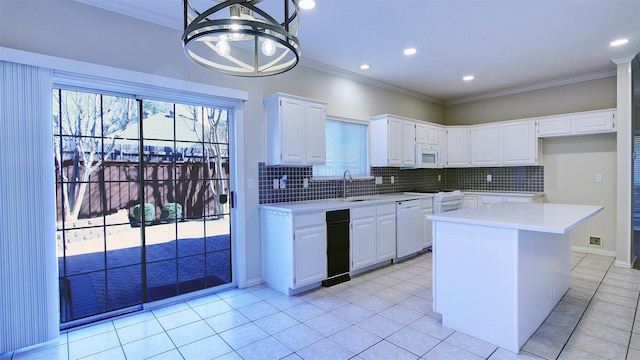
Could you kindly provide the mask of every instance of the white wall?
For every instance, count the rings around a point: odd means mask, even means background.
[[[546,202],[558,203],[603,205],[606,209],[588,222],[574,229],[572,233],[572,243],[575,248],[612,255],[616,255],[616,222],[617,208],[616,193],[617,189],[616,134],[604,134],[573,137],[547,138],[542,141],[542,164],[544,165]],[[616,76],[504,96],[483,100],[447,106],[445,113],[445,125],[468,125],[489,122],[507,120],[616,107]],[[589,235],[603,237],[603,248],[588,247]],[[603,183],[595,183],[595,174],[602,174]]]
[[[328,101],[328,114],[343,117],[365,119],[377,114],[388,113],[411,118],[442,122],[444,117],[443,106],[300,66],[284,74],[267,78],[249,79],[221,75],[202,69],[185,58],[180,41],[181,32],[67,0],[46,1],[36,0],[0,0],[0,46],[60,57],[212,85],[248,91],[249,97],[244,109],[244,142],[245,162],[242,166],[245,179],[251,179],[257,185],[258,163],[265,160],[263,97],[275,92],[281,92]],[[246,224],[246,278],[249,283],[260,280],[261,274],[259,221],[257,208],[258,204],[258,191],[255,185],[252,190],[238,189],[245,192],[244,215]]]

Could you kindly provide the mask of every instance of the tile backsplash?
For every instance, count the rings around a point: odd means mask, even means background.
[[[511,191],[544,192],[544,166],[523,166],[517,167],[470,168],[425,169],[402,169],[391,167],[371,167],[371,177],[381,177],[384,183],[376,185],[374,179],[356,179],[346,184],[348,197],[386,194],[391,193],[409,191],[416,189],[450,189],[473,190]],[[342,197],[343,185],[342,179],[324,180],[312,180],[312,166],[273,166],[259,163],[259,203],[264,204],[284,202],[325,199]],[[274,178],[280,180],[284,175],[288,176],[285,189],[275,189],[273,184]],[[308,187],[304,187],[304,178],[308,179]],[[491,175],[491,181],[487,183],[487,175]],[[394,184],[390,183],[393,176]]]

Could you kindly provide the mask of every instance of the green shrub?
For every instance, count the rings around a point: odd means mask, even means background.
[[[178,203],[169,203],[164,205],[161,211],[160,219],[163,220],[178,220],[182,218],[183,214],[182,209],[182,205]]]
[[[155,214],[155,207],[154,205],[149,203],[145,203],[144,206],[144,214],[146,222],[146,224],[150,224],[153,222]],[[134,206],[133,210],[133,214],[134,220],[139,222],[142,221],[140,209],[140,204],[138,204]]]

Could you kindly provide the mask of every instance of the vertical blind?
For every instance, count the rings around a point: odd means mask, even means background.
[[[54,173],[52,128],[51,123],[51,98],[52,78],[50,70],[0,60],[0,143],[0,354],[20,348],[55,339],[59,334],[58,312],[59,308],[55,231],[55,191],[52,177]]]

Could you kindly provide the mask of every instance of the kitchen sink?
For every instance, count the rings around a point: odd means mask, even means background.
[[[368,201],[373,200],[373,198],[349,198],[341,200],[344,202],[357,202]]]

